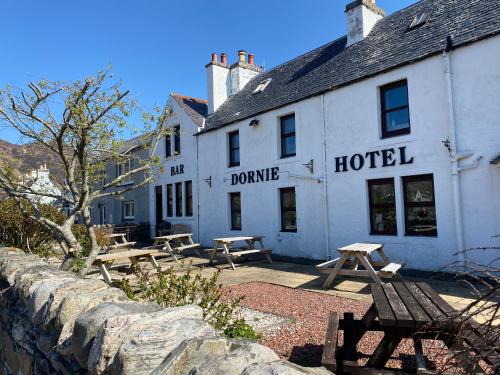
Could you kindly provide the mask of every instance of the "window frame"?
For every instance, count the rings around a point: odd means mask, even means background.
[[[229,193],[230,213],[230,226],[231,230],[237,231],[241,231],[242,229],[242,217],[241,202],[242,204],[241,196],[241,192],[231,192]],[[235,196],[239,197],[240,205],[239,210],[236,210],[233,204],[233,197],[237,197]],[[240,226],[238,227],[234,226],[234,213],[238,213],[240,218]]]
[[[438,235],[436,202],[435,193],[434,174],[420,174],[422,175],[402,176],[403,194],[404,210],[405,232],[405,236],[420,237],[437,237]],[[436,214],[436,228],[434,231],[427,234],[424,232],[420,233],[410,232],[408,229],[408,209],[415,207],[430,207],[432,206]],[[409,202],[407,198],[407,182],[429,181],[430,179],[432,186],[432,201],[426,202]]]
[[[282,232],[289,233],[297,233],[298,229],[297,220],[297,205],[296,188],[294,187],[286,187],[282,188],[279,188],[280,202],[280,215],[281,223],[280,227],[281,227],[280,231]],[[284,194],[291,191],[293,191],[295,204],[294,205],[294,211],[288,210],[284,210]],[[285,226],[285,213],[287,213],[288,212],[295,212],[296,223],[294,231],[293,229],[286,229]]]
[[[166,216],[169,217],[173,217],[174,215],[174,188],[172,183],[166,185]]]
[[[396,192],[395,185],[395,180],[392,176],[391,178],[387,178],[375,179],[367,180],[368,186],[369,213],[370,225],[370,235],[385,235],[396,236],[398,235],[397,220]],[[395,230],[394,232],[386,231],[380,231],[374,230],[375,226],[373,222],[373,210],[377,208],[394,208],[395,213],[396,215]],[[390,182],[392,185],[394,196],[393,204],[386,203],[382,203],[374,204],[372,197],[371,187],[377,185],[386,185]]]
[[[131,200],[127,201],[122,202],[122,207],[123,219],[126,220],[135,220],[135,201]],[[127,210],[127,206],[129,206],[133,207],[133,215],[131,216],[126,214]]]
[[[165,157],[168,158],[173,156],[172,153],[172,137],[170,133],[169,133],[165,135]]]
[[[176,156],[180,155],[181,153],[181,142],[180,129],[180,125],[177,125],[172,128],[173,130],[174,140],[173,155]]]
[[[380,103],[381,123],[382,139],[387,138],[403,135],[410,134],[411,132],[411,121],[410,114],[409,97],[408,82],[406,78],[401,80],[397,81],[379,87],[380,97]],[[407,98],[407,103],[406,105],[393,108],[389,109],[386,109],[386,104],[385,93],[390,90],[403,86],[403,84],[406,88]],[[388,113],[402,110],[403,109],[408,109],[408,126],[407,128],[395,130],[391,131],[387,130],[387,121],[386,116]]]
[[[235,130],[228,133],[228,161],[229,159],[228,166],[229,168],[233,167],[237,167],[240,166],[241,162],[240,143],[239,130]],[[233,151],[234,151],[237,150],[238,152],[238,161],[233,160]],[[238,145],[236,148],[234,145],[234,140],[233,140],[236,135],[238,138]]]
[[[182,217],[183,215],[183,191],[182,182],[176,182],[175,185],[175,216],[178,217]]]
[[[296,124],[295,117],[296,119],[295,113],[291,113],[291,114],[280,116],[279,120],[280,132],[280,158],[283,159],[293,157],[295,157],[297,153],[296,150]],[[294,137],[295,151],[296,152],[292,153],[286,154],[284,145],[286,144],[285,140],[291,137]],[[288,133],[284,133],[284,121],[291,118],[295,119],[294,120],[294,128],[293,132]]]
[[[193,188],[192,190],[193,185],[191,180],[187,181],[185,181],[184,186],[184,190],[185,200],[184,205],[185,203],[185,216],[190,217],[194,216],[193,215]],[[189,185],[189,190],[188,188]]]

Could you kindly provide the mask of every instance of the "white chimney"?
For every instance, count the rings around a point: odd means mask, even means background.
[[[375,0],[356,0],[346,5],[347,37],[347,43],[346,48],[364,39],[370,32],[377,22],[385,16],[385,12],[375,4]]]
[[[238,61],[230,66],[227,63],[227,55],[224,53],[221,54],[221,59],[219,62],[217,53],[212,53],[212,61],[206,65],[207,73],[208,109],[209,115],[215,112],[229,96],[233,95],[240,91],[252,78],[262,72],[262,68],[254,64],[254,58],[253,54],[249,54],[248,63],[246,60],[246,52],[241,49],[238,53]]]

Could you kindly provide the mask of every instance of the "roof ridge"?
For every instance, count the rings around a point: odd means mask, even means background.
[[[198,98],[190,96],[177,93],[172,92],[172,93],[169,94],[172,95],[172,96],[184,99],[190,99],[203,103],[208,103],[208,100],[200,98]]]

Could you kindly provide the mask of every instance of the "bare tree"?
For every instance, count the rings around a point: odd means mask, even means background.
[[[27,142],[40,144],[49,153],[55,154],[63,167],[65,180],[60,182],[64,189],[63,196],[55,196],[52,192],[34,190],[8,165],[0,165],[0,189],[17,202],[23,211],[22,201],[27,200],[33,210],[24,209],[24,213],[47,229],[58,242],[66,255],[61,268],[68,270],[83,250],[72,231],[72,226],[77,218],[82,218],[91,241],[91,250],[80,273],[86,275],[99,251],[95,231],[91,224],[90,207],[94,199],[108,195],[120,195],[128,191],[148,184],[155,177],[153,172],[158,165],[158,159],[153,156],[159,139],[164,133],[164,120],[169,114],[166,109],[155,114],[143,114],[144,128],[144,140],[137,142],[150,149],[149,157],[140,160],[126,142],[118,140],[130,129],[128,118],[137,107],[129,92],[121,89],[121,84],[112,82],[110,69],[73,83],[63,83],[43,80],[37,83],[29,83],[25,90],[8,87],[0,93],[0,124],[15,129]],[[61,226],[44,216],[39,207],[37,196],[61,199],[73,208]],[[135,158],[134,166],[120,176],[111,178],[109,182],[100,184],[108,162],[122,163]],[[133,185],[124,186],[122,182],[139,175],[144,177]]]

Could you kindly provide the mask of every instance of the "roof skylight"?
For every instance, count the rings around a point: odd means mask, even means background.
[[[409,27],[408,26],[408,30],[412,30],[413,29],[421,26],[425,24],[430,18],[430,13],[426,12],[423,13],[414,17]]]
[[[269,84],[271,82],[272,78],[268,78],[259,83],[259,84],[253,92],[253,94],[256,94],[261,92],[264,91]]]

